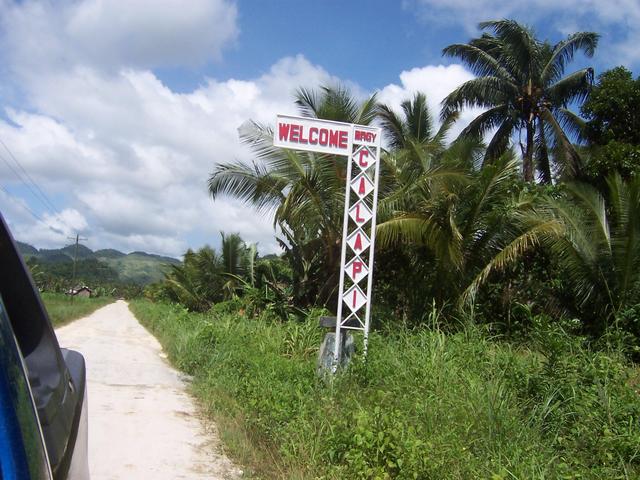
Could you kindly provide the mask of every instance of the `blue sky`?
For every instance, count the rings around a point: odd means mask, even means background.
[[[394,107],[420,89],[426,93],[435,114],[441,98],[473,75],[454,60],[441,58],[442,47],[478,36],[478,21],[509,17],[532,26],[539,37],[555,42],[573,31],[597,31],[603,36],[594,59],[577,58],[568,71],[590,64],[599,72],[623,63],[636,73],[640,57],[640,3],[636,0],[534,0],[508,3],[496,0],[311,1],[213,0],[132,0],[20,1],[0,0],[0,136],[20,165],[0,145],[0,210],[18,238],[44,248],[64,246],[67,237],[80,231],[91,248],[116,248],[126,251],[141,250],[178,256],[187,248],[219,243],[219,231],[238,232],[265,253],[276,250],[271,221],[228,199],[212,202],[206,194],[206,180],[216,163],[237,159],[250,160],[251,154],[238,142],[237,129],[247,118],[272,123],[276,113],[296,113],[291,100],[295,87],[343,83],[361,97],[376,92],[382,100]],[[49,201],[26,187],[26,171]],[[477,113],[463,113],[457,131]]]

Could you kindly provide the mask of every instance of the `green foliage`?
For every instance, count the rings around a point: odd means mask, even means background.
[[[264,454],[253,466],[264,478],[404,478],[637,478],[640,473],[640,404],[637,391],[640,374],[616,349],[593,350],[585,339],[565,333],[564,329],[542,317],[534,317],[531,342],[519,345],[491,341],[480,329],[470,326],[450,336],[437,329],[395,330],[394,334],[371,336],[367,362],[357,360],[328,384],[316,378],[314,355],[322,333],[314,321],[272,323],[218,311],[207,314],[190,314],[182,308],[136,301],[131,305],[138,318],[159,338],[173,363],[194,376],[194,391],[210,414],[227,426],[241,417],[242,438]]]
[[[640,282],[638,264],[640,260],[640,233],[637,219],[640,206],[640,182],[636,179],[626,182],[617,174],[606,179],[606,194],[587,184],[577,182],[563,185],[554,191],[529,198],[528,207],[515,210],[514,225],[525,234],[518,236],[527,240],[515,257],[526,259],[522,254],[542,251],[547,262],[551,288],[545,290],[550,297],[537,298],[534,290],[528,298],[519,299],[521,303],[531,304],[545,302],[546,306],[536,311],[561,316],[564,312],[577,316],[583,323],[585,330],[596,336],[604,332],[619,313],[639,302]],[[489,277],[515,267],[510,257],[513,241],[492,258],[463,295],[474,300],[479,286],[488,282]],[[507,278],[494,276],[494,282],[504,282]],[[535,272],[538,268],[529,266],[529,270]]]
[[[582,106],[582,114],[589,120],[585,127],[585,135],[591,144],[587,152],[588,158],[585,174],[588,179],[600,187],[604,187],[604,178],[616,172],[626,179],[637,177],[640,171],[640,77],[633,79],[630,71],[623,67],[618,67],[605,72],[598,77],[598,82],[593,88],[588,99]]]
[[[605,196],[589,185],[578,183],[564,185],[564,194],[558,198],[548,198],[539,208],[533,221],[545,223],[555,222],[559,228],[557,234],[540,236],[540,241],[547,247],[567,278],[574,296],[575,307],[580,317],[591,331],[600,334],[610,324],[617,314],[640,302],[640,225],[638,221],[640,209],[640,178],[625,183],[617,173],[607,179],[607,191]]]
[[[344,198],[344,184],[346,172],[346,158],[338,156],[273,148],[273,132],[269,128],[253,123],[242,131],[242,141],[250,146],[257,158],[251,166],[241,162],[219,163],[209,179],[209,192],[214,200],[222,195],[230,195],[251,206],[261,213],[272,213],[282,236],[279,240],[292,271],[293,293],[297,305],[304,307],[316,305],[335,305],[336,289],[340,259],[340,244]],[[371,123],[375,113],[375,95],[360,103],[345,89],[324,87],[319,92],[301,89],[296,93],[296,102],[302,114],[310,117],[364,124]]]
[[[613,140],[602,146],[594,146],[589,149],[587,155],[588,160],[585,169],[585,177],[592,183],[604,188],[604,180],[609,176],[617,172],[625,179],[631,179],[640,176],[640,144],[634,145]]]
[[[66,282],[66,289],[70,288],[69,282],[71,281],[73,270],[73,261],[68,261],[51,263],[40,260],[36,257],[30,257],[27,261],[28,266],[32,271],[36,269],[37,276],[35,279],[38,286],[45,290],[51,291],[55,291],[58,284]],[[77,284],[95,285],[116,283],[119,279],[118,272],[106,264],[94,258],[77,260],[76,271],[76,276]]]
[[[636,362],[640,364],[640,304],[632,305],[620,310],[617,314],[612,326],[607,329],[599,340],[599,342],[609,348],[614,348],[619,351],[624,353]]]
[[[588,120],[585,130],[586,137],[591,143],[599,145],[607,145],[610,141],[614,141],[634,145],[640,145],[640,77],[633,79],[630,71],[624,67],[620,66],[607,71],[599,75],[597,84],[593,87],[588,98],[582,106],[581,112]]]
[[[485,110],[464,129],[461,135],[481,138],[486,134],[495,130],[486,152],[485,163],[489,163],[505,151],[513,133],[519,133],[523,160],[523,173],[525,181],[533,181],[537,170],[543,182],[550,184],[554,167],[561,176],[573,177],[581,172],[581,161],[567,134],[579,133],[582,121],[566,107],[571,103],[583,101],[588,94],[593,77],[593,69],[585,68],[563,77],[566,66],[580,50],[590,58],[597,47],[599,35],[591,32],[574,33],[552,46],[537,39],[530,29],[512,20],[481,22],[480,29],[492,31],[463,44],[453,44],[443,49],[443,54],[463,61],[478,77],[464,83],[445,98],[442,113],[443,119],[465,107],[479,107]]]
[[[58,327],[77,319],[89,315],[99,308],[113,302],[113,298],[107,297],[92,298],[74,297],[73,299],[69,296],[63,294],[44,292],[41,296],[50,319],[54,327]]]
[[[533,197],[527,195],[519,178],[516,161],[505,156],[477,171],[471,169],[463,170],[461,165],[454,180],[448,175],[433,175],[432,170],[427,170],[405,186],[399,184],[405,198],[401,204],[393,200],[393,194],[381,199],[381,223],[376,227],[381,248],[391,248],[390,255],[399,244],[407,246],[411,255],[421,255],[406,259],[406,270],[426,273],[421,289],[423,297],[434,298],[441,304],[457,305],[468,297],[473,297],[478,286],[485,281],[487,269],[514,263],[529,248],[531,231],[520,227],[515,218],[519,212],[528,208]],[[428,249],[430,256],[420,251],[420,247]],[[437,172],[444,172],[436,166]]]
[[[414,323],[422,320],[422,315],[434,297],[440,305],[455,306],[475,279],[507,244],[518,240],[522,232],[515,227],[514,215],[521,208],[526,208],[527,200],[518,197],[524,186],[519,180],[516,162],[507,154],[479,170],[476,166],[483,147],[478,141],[460,140],[446,148],[444,138],[454,115],[448,119],[437,133],[432,133],[430,116],[423,96],[417,94],[413,100],[402,103],[404,116],[400,117],[388,107],[380,106],[381,120],[386,133],[396,148],[383,156],[379,211],[378,239],[382,250],[376,260],[376,303],[386,310]],[[520,251],[515,251],[511,256],[512,261],[520,257]],[[526,242],[526,235],[514,247]]]
[[[108,266],[96,259],[87,259],[77,261],[76,285],[88,285],[92,290],[92,296],[97,297],[107,296],[112,298],[121,297],[128,299],[142,296],[143,287],[135,283],[122,282],[119,278],[119,274]],[[35,284],[41,292],[61,294],[68,291],[71,287],[72,269],[72,263],[68,261],[53,263],[43,261],[32,256],[26,259],[26,264],[29,269]]]
[[[246,245],[238,234],[226,235],[222,232],[222,245],[220,254],[207,245],[196,252],[189,250],[185,253],[183,264],[172,266],[164,281],[150,286],[146,290],[146,296],[152,299],[180,303],[191,311],[207,311],[217,303],[238,297],[243,297],[243,306],[253,315],[257,315],[268,309],[283,319],[287,319],[295,310],[292,300],[290,275],[282,260],[276,257],[268,260],[258,260],[256,245]]]

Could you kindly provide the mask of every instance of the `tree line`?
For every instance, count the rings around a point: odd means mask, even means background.
[[[460,85],[443,100],[440,112],[430,112],[425,94],[419,92],[402,102],[400,111],[379,102],[375,94],[360,100],[342,86],[326,86],[316,90],[299,88],[294,100],[302,116],[382,127],[386,144],[381,160],[374,293],[375,319],[395,319],[412,324],[422,323],[434,306],[454,318],[461,312],[472,312],[474,318],[507,332],[541,314],[550,319],[578,319],[579,329],[599,336],[613,323],[640,337],[640,150],[640,81],[622,66],[596,76],[592,67],[565,73],[577,53],[593,56],[600,36],[592,32],[573,33],[555,44],[538,39],[533,30],[510,19],[482,23],[480,37],[444,48],[443,55],[463,62],[477,77]],[[339,156],[274,148],[270,126],[254,123],[240,135],[256,156],[252,163],[219,160],[209,179],[210,197],[231,196],[255,208],[258,213],[273,215],[276,236],[285,253],[277,257],[258,259],[255,246],[246,245],[237,235],[223,236],[221,253],[208,247],[186,253],[183,266],[173,266],[165,281],[152,287],[150,295],[179,301],[192,310],[205,310],[225,298],[246,298],[242,308],[271,309],[283,317],[314,306],[336,309],[347,159]],[[462,109],[476,106],[483,110],[453,141],[449,137]]]

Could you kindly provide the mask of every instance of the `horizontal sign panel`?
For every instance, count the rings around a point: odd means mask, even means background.
[[[344,123],[290,116],[278,115],[274,135],[274,146],[302,150],[341,155],[350,155],[352,144],[352,125]]]

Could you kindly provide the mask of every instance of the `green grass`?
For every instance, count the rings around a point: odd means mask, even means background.
[[[99,308],[113,302],[113,298],[108,297],[90,298],[83,298],[77,297],[72,300],[69,296],[62,294],[42,292],[41,295],[51,321],[54,327],[58,327],[68,323],[76,319],[89,315]]]
[[[555,327],[540,328],[526,347],[492,340],[474,326],[455,334],[427,330],[403,331],[388,335],[372,334],[367,363],[357,360],[331,383],[319,379],[315,373],[315,349],[323,333],[312,318],[305,324],[284,324],[250,319],[218,309],[206,314],[191,314],[179,307],[135,301],[130,306],[142,323],[157,336],[175,365],[194,377],[193,390],[206,412],[218,422],[226,446],[245,468],[261,478],[386,479],[593,479],[640,478],[640,398],[638,392],[638,371],[616,351],[590,351],[584,340],[567,335]]]

